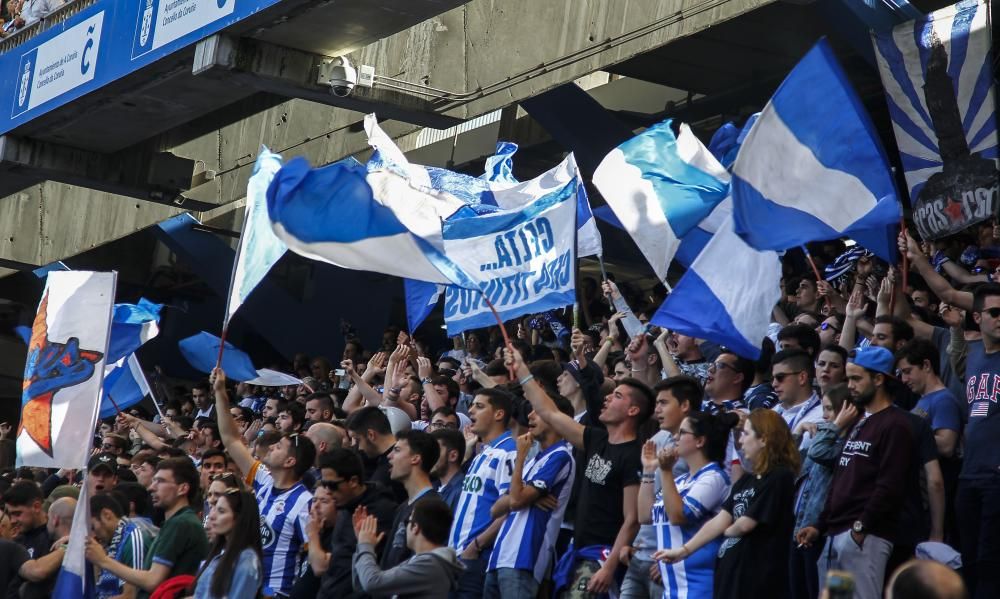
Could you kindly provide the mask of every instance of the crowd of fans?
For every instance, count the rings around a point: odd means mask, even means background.
[[[912,270],[904,276],[859,247],[814,250],[822,281],[786,257],[785,297],[774,310],[771,332],[756,360],[711,343],[648,325],[660,294],[583,280],[579,316],[550,313],[515,322],[507,345],[498,329],[469,332],[442,354],[391,327],[372,350],[350,336],[340,364],[299,355],[288,370],[303,382],[286,388],[232,384],[222,370],[181,393],[161,381],[162,414],[150,419],[136,409],[102,423],[87,474],[22,468],[0,477],[3,506],[0,524],[0,583],[11,597],[49,597],[65,549],[80,484],[89,485],[91,526],[86,551],[101,597],[323,598],[372,597],[594,597],[612,593],[625,598],[745,597],[815,599],[830,585],[847,585],[857,597],[1000,597],[1000,295],[991,227],[975,247],[921,246],[904,235],[899,242]]]
[[[73,0],[7,0],[0,8],[0,37],[16,31],[37,22],[50,13]]]

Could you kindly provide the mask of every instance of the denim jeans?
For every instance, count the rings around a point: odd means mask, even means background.
[[[1000,531],[1000,487],[994,483],[981,483],[974,481],[960,480],[955,503],[962,557],[962,569],[970,597],[976,599],[1000,597]]]
[[[655,562],[651,560],[638,559],[634,557],[630,560],[626,574],[622,583],[619,595],[620,599],[661,599],[664,591],[663,586],[653,581],[650,576],[650,571]]]
[[[531,571],[511,568],[499,568],[486,574],[485,584],[482,595],[483,599],[533,599],[537,596],[539,584]]]
[[[484,551],[477,559],[469,560],[460,558],[460,562],[465,566],[465,571],[458,577],[458,589],[449,593],[449,599],[481,599],[483,593],[485,577],[485,571],[490,555],[490,551]]]

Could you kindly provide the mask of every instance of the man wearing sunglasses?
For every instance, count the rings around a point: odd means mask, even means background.
[[[259,461],[254,459],[243,442],[239,427],[231,415],[225,372],[217,367],[211,374],[218,417],[218,429],[226,450],[240,472],[244,473],[246,483],[252,486],[260,511],[264,577],[264,586],[270,587],[278,597],[288,596],[300,566],[300,550],[307,537],[311,493],[302,482],[303,475],[311,468],[315,460],[315,446],[302,434],[285,434],[278,442],[273,444]]]
[[[804,430],[803,424],[823,422],[823,413],[820,399],[813,389],[812,385],[814,364],[811,355],[801,350],[784,350],[775,354],[772,363],[772,383],[780,403],[773,408],[783,417],[793,434],[800,437],[800,451],[805,452],[811,442],[811,434]]]
[[[754,363],[729,351],[723,351],[709,366],[708,377],[705,383],[705,393],[708,400],[702,404],[702,408],[712,414],[717,414],[737,410],[746,410],[747,406],[744,401],[744,395],[751,385],[754,377]]]

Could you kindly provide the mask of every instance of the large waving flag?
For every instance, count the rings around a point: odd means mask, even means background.
[[[152,302],[142,297],[137,304],[115,304],[111,327],[111,334],[106,358],[106,362],[111,363],[117,362],[126,356],[132,353],[148,341],[157,336],[159,332],[158,323],[163,305]]]
[[[681,239],[701,222],[728,195],[730,175],[684,123],[676,136],[671,127],[670,119],[648,129],[610,152],[595,171],[593,181],[620,222],[633,239],[661,281],[666,281],[668,268],[678,249]]]
[[[754,249],[784,250],[811,242],[848,236],[883,259],[896,263],[894,226],[900,221],[901,212],[887,158],[868,115],[824,38],[814,46],[787,77],[766,106],[742,146],[733,167],[734,221],[737,233]]]
[[[267,198],[267,190],[275,175],[281,169],[281,157],[264,147],[260,152],[256,161],[253,174],[248,184],[244,223],[231,279],[230,290],[224,322],[224,329],[233,315],[276,262],[283,256],[288,247],[274,234],[268,217]]]
[[[148,382],[134,353],[108,366],[105,371],[99,414],[100,419],[113,417],[120,411],[140,403],[148,397],[152,399],[152,392]]]
[[[90,532],[90,508],[89,487],[85,475],[75,509],[66,552],[51,596],[61,599],[91,599],[97,596],[95,585],[93,568],[85,559],[85,550],[86,540]]]
[[[405,175],[390,169],[371,170],[350,159],[312,170],[303,158],[295,158],[278,171],[267,192],[269,214],[275,234],[293,251],[309,258],[352,269],[370,271],[430,282],[473,285],[444,255],[440,222],[464,206],[455,196],[413,186]]]
[[[116,274],[82,271],[62,271],[49,274],[32,328],[24,374],[21,421],[16,444],[19,465],[52,468],[85,469],[90,453],[110,334]]]
[[[721,226],[651,320],[653,324],[725,346],[742,356],[752,359],[759,358],[761,340],[765,337],[773,308],[780,298],[781,265],[776,252],[753,250],[734,232],[731,216]]]

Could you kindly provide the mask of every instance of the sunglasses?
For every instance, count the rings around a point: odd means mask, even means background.
[[[718,370],[727,369],[727,368],[735,372],[737,371],[734,366],[730,364],[723,362],[714,362],[708,365],[708,369],[710,372],[714,372]]]
[[[840,330],[832,324],[830,323],[824,322],[822,323],[821,323],[819,327],[821,331],[831,330],[837,331]]]
[[[992,308],[981,310],[980,314],[984,313],[988,314],[991,318],[995,319],[1000,318],[1000,307],[996,307]]]
[[[796,372],[778,373],[773,375],[772,380],[780,384],[789,376],[800,374],[805,371],[794,371]]]

